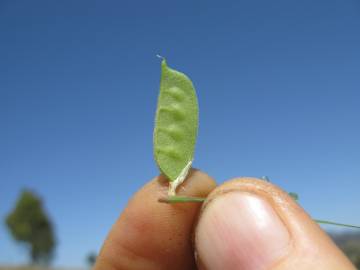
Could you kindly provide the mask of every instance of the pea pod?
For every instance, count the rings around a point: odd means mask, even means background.
[[[158,99],[154,132],[154,153],[155,159],[160,170],[170,181],[169,190],[169,195],[175,195],[176,188],[184,181],[192,164],[198,129],[198,103],[196,93],[193,85],[190,79],[184,74],[168,67],[165,59],[163,59],[161,65],[161,70],[160,93]]]

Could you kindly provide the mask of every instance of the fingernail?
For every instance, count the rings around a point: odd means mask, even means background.
[[[290,239],[289,232],[278,215],[269,203],[264,199],[250,193],[240,192],[230,192],[215,199],[207,205],[201,216],[197,227],[195,241],[199,259],[207,270],[224,269],[230,270],[234,269],[261,270],[267,269],[280,260],[288,251]]]

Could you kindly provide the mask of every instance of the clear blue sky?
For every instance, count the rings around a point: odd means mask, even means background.
[[[56,227],[58,242],[55,264],[82,266],[87,252],[99,249],[106,234],[132,194],[147,181],[159,173],[152,155],[152,135],[155,110],[159,86],[160,64],[157,53],[167,57],[169,65],[188,74],[193,81],[198,92],[200,107],[200,127],[194,165],[216,178],[218,182],[237,176],[268,176],[284,189],[299,192],[301,203],[314,217],[360,224],[360,6],[358,0],[250,1],[84,1],[29,1],[1,0],[0,6],[0,263],[17,263],[26,261],[24,249],[13,242],[2,221],[13,206],[22,187],[34,189],[43,199]]]

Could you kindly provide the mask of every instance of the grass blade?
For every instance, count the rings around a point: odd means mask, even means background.
[[[332,225],[344,227],[351,228],[355,228],[360,229],[360,226],[346,224],[329,221],[323,220],[314,219],[314,221],[320,224]]]
[[[195,197],[177,196],[168,196],[166,197],[162,197],[157,201],[164,203],[182,203],[193,202],[200,203],[204,202],[206,198]]]

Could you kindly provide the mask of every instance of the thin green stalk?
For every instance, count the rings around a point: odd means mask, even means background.
[[[158,200],[159,202],[168,203],[178,203],[195,202],[200,203],[205,201],[206,198],[195,197],[177,196],[166,196],[168,197],[163,197]]]
[[[205,198],[197,197],[177,196],[166,196],[168,197],[163,197],[159,198],[159,202],[172,204],[175,203],[186,203],[190,202],[201,203],[205,201],[207,199]],[[329,221],[316,219],[312,219],[316,222],[320,224],[324,224],[329,225],[339,226],[343,227],[360,229],[360,226],[346,224]]]
[[[320,224],[332,225],[346,227],[351,228],[355,228],[360,229],[360,226],[346,224],[329,221],[323,220],[314,219],[314,221]]]

